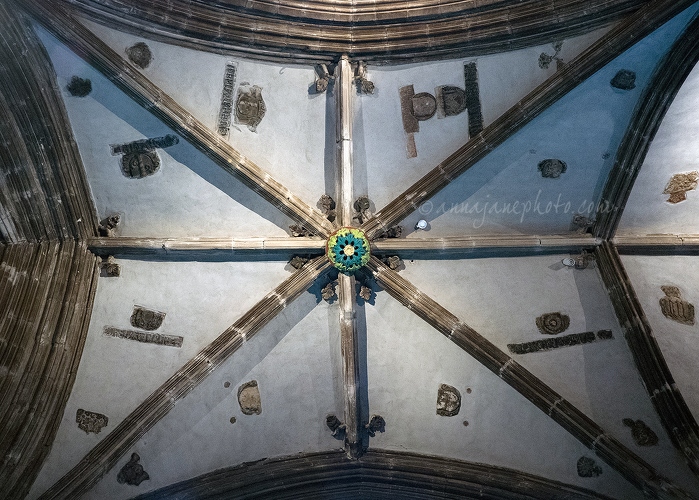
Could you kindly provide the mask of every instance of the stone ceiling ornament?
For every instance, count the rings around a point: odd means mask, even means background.
[[[266,111],[266,107],[261,93],[263,89],[261,87],[244,82],[239,87],[236,101],[235,110],[236,123],[247,125],[250,131],[255,132],[257,127],[260,123],[264,116]]]
[[[371,288],[366,286],[362,285],[358,293],[359,297],[363,299],[365,302],[369,302],[371,299],[373,292]]]
[[[375,89],[375,84],[367,79],[367,66],[365,62],[359,61],[356,66],[355,73],[355,82],[357,83],[358,91],[363,94],[373,94]]]
[[[675,286],[665,285],[660,288],[666,295],[659,300],[662,313],[667,318],[686,325],[694,325],[695,321],[694,305],[682,299],[680,289]]]
[[[157,329],[161,326],[166,314],[166,313],[148,309],[141,306],[135,305],[130,320],[132,326],[145,330],[152,331]]]
[[[246,415],[261,414],[262,412],[261,403],[261,399],[257,381],[253,379],[252,381],[245,383],[238,388],[238,401],[242,412]]]
[[[699,172],[695,171],[673,175],[662,193],[671,195],[667,201],[674,204],[686,200],[686,192],[696,189],[699,178]]]
[[[595,219],[591,219],[583,214],[575,214],[572,219],[570,227],[570,230],[580,234],[585,234],[593,227],[595,223]]]
[[[344,439],[346,432],[346,425],[341,422],[338,417],[333,414],[331,414],[326,417],[326,423],[327,427],[331,430],[331,435],[339,439]]]
[[[166,148],[175,145],[179,143],[179,138],[174,135],[165,135],[167,136],[139,140],[123,144],[111,146],[111,155],[123,154],[121,161],[121,169],[123,174],[127,177],[137,179],[143,178],[152,175],[157,172],[160,166],[160,160],[156,152],[156,148]]]
[[[327,89],[330,83],[335,81],[335,77],[330,71],[327,64],[322,63],[315,66],[316,75],[317,75],[315,83],[315,93],[324,93]]]
[[[561,174],[566,172],[567,167],[566,163],[558,159],[546,159],[541,161],[538,165],[538,169],[541,173],[542,177],[547,178],[559,178]]]
[[[76,413],[76,422],[79,428],[88,434],[91,433],[98,434],[104,427],[108,425],[108,417],[102,414],[81,409],[78,409]]]
[[[630,90],[635,88],[636,73],[630,70],[623,69],[618,71],[610,82],[610,85],[615,88],[622,90]]]
[[[149,475],[144,470],[143,466],[139,463],[140,457],[137,453],[133,453],[129,461],[120,471],[117,476],[117,481],[121,484],[125,483],[130,485],[137,486],[143,481],[149,479]]]
[[[321,293],[322,299],[328,302],[332,301],[333,299],[337,297],[336,288],[336,282],[329,282],[326,286],[322,288]]]
[[[326,218],[332,222],[336,219],[336,203],[333,198],[326,194],[323,194],[320,198],[317,204],[321,211],[326,217]]]
[[[372,415],[369,422],[365,426],[370,437],[374,437],[377,432],[381,433],[385,432],[385,427],[386,423],[384,418],[379,415]]]
[[[461,405],[461,394],[455,387],[445,384],[441,384],[438,390],[436,412],[437,415],[449,417],[458,415]]]
[[[557,65],[557,70],[563,69],[561,68],[565,66],[565,64],[562,59],[558,57],[558,55],[562,49],[563,41],[558,41],[551,44],[555,52],[552,56],[543,52],[541,53],[538,60],[538,64],[541,69],[548,69],[551,63],[555,60]]]
[[[106,261],[103,260],[100,264],[101,272],[101,276],[106,277],[119,277],[120,275],[121,267],[116,261],[114,257],[110,255],[107,257]]]
[[[293,268],[297,269],[297,270],[302,268],[309,260],[309,258],[296,255],[297,256],[293,256],[289,263]]]
[[[395,255],[391,256],[388,256],[381,259],[383,263],[387,265],[390,269],[394,270],[394,271],[399,269],[402,266],[403,262],[400,258],[399,256]]]
[[[301,225],[296,224],[294,225],[289,226],[290,231],[293,237],[308,237],[312,236],[312,232]]]
[[[448,117],[457,115],[467,110],[468,116],[469,138],[473,137],[483,130],[483,121],[480,97],[477,66],[475,62],[464,63],[464,89],[451,85],[444,85],[436,88],[434,95],[427,92],[416,93],[412,84],[401,87],[399,91],[403,128],[408,136],[408,158],[413,158],[417,156],[417,152],[414,134],[419,132],[419,122],[428,120],[439,112],[440,116]]]
[[[126,49],[126,53],[130,61],[135,65],[141,69],[146,69],[150,64],[152,60],[152,53],[150,49],[146,43],[142,42],[139,42]]]
[[[564,332],[569,327],[570,321],[569,316],[558,312],[544,314],[536,318],[536,326],[542,334],[555,335]]]
[[[639,446],[653,446],[658,444],[658,437],[653,430],[648,427],[642,420],[635,420],[628,418],[624,418],[622,422],[626,426],[631,428],[632,436],[635,443]]]
[[[73,76],[70,81],[66,88],[71,95],[77,97],[84,97],[90,94],[92,90],[92,84],[90,79],[84,79],[77,76]]]
[[[588,457],[582,456],[577,462],[577,472],[580,477],[596,477],[602,474],[603,471],[601,467],[599,467],[594,459]]]
[[[116,236],[116,231],[119,224],[121,220],[120,214],[116,213],[118,214],[113,214],[100,221],[98,228],[98,235],[105,237],[112,237]]]
[[[218,133],[222,136],[228,136],[230,125],[233,108],[232,98],[236,79],[236,65],[232,61],[226,64],[224,75],[224,80],[219,111],[218,122]]]
[[[326,253],[331,262],[337,269],[346,274],[352,274],[364,266],[368,261],[370,257],[370,245],[368,240],[362,231],[355,228],[344,227],[339,229],[330,236],[326,245]]]
[[[370,218],[371,214],[369,210],[371,204],[369,198],[365,196],[360,196],[354,202],[353,206],[355,213],[353,219],[358,221],[360,225],[361,224]]]

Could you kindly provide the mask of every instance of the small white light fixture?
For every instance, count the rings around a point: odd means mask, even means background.
[[[569,258],[564,258],[561,263],[567,267],[575,267],[576,263],[575,259],[573,258],[567,257]]]
[[[417,230],[424,230],[427,228],[428,224],[426,220],[422,220],[422,219],[416,223],[415,228]]]

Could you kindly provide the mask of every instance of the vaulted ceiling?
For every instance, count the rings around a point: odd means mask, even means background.
[[[699,340],[693,305],[699,302],[699,209],[696,191],[699,172],[699,2],[662,0],[514,1],[257,1],[11,0],[0,5],[0,166],[0,448],[0,490],[9,498],[506,498],[699,498]],[[355,273],[342,267],[358,261]]]

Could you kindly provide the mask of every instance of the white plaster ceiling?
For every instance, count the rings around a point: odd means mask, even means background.
[[[126,454],[85,498],[126,498],[210,471],[267,457],[342,448],[325,427],[325,416],[342,412],[343,396],[337,303],[319,302],[315,294],[305,292],[144,435],[134,448],[151,479],[136,487],[116,483],[115,475],[128,458]],[[371,447],[419,452],[514,468],[623,499],[642,498],[641,493],[604,462],[598,478],[580,478],[575,469],[577,458],[593,454],[518,393],[384,292],[377,293],[374,303],[360,305],[357,312],[365,326],[369,408],[387,419],[386,432],[371,439]],[[569,334],[610,328],[615,339],[519,356],[516,360],[667,477],[699,496],[699,484],[667,437],[641,382],[596,268],[574,271],[559,264],[566,255],[477,259],[444,258],[407,260],[401,274],[507,353],[507,343],[539,339],[535,317],[558,310],[570,316]],[[153,390],[289,274],[287,261],[254,259],[229,262],[166,262],[121,258],[122,276],[100,280],[85,350],[58,435],[28,498],[36,498],[72,467]],[[407,218],[403,225],[410,231],[419,216],[429,219],[430,230],[407,237],[452,236],[477,233],[542,234],[568,232],[572,216],[584,202],[596,204],[635,105],[657,62],[694,14],[695,6],[628,50],[551,107],[428,202],[433,209]],[[123,215],[119,235],[147,237],[210,237],[284,236],[293,222],[184,141],[159,152],[163,164],[157,174],[141,180],[125,179],[108,145],[174,133],[45,31],[36,28],[52,59],[100,218],[117,212]],[[261,86],[268,111],[255,132],[234,124],[226,140],[313,207],[322,193],[334,193],[335,149],[335,110],[332,95],[308,93],[314,79],[314,68],[258,62],[204,53],[147,40],[155,59],[143,73],[204,123],[215,128],[226,62],[237,64],[236,85],[245,81]],[[377,93],[355,97],[354,137],[355,195],[367,194],[378,210],[467,141],[467,114],[422,122],[416,137],[418,158],[407,159],[398,95],[399,87],[414,83],[416,92],[433,92],[436,85],[463,85],[463,64],[472,58],[368,69]],[[671,324],[656,310],[661,278],[669,276],[691,297],[699,293],[682,272],[694,264],[687,258],[627,257],[623,258],[677,382],[696,416],[699,405],[692,362],[695,342],[686,327]],[[649,153],[622,223],[623,231],[662,232],[665,222],[692,218],[691,199],[676,207],[662,207],[662,217],[645,217],[661,205],[645,203],[652,190],[657,198],[671,172],[692,169],[691,133],[665,140],[664,124],[658,134],[664,149]],[[484,119],[486,126],[556,70],[538,67],[539,53],[554,53],[549,45],[477,58]],[[161,331],[185,337],[182,349],[147,345],[103,336],[104,325],[126,328],[135,303],[168,313]],[[570,203],[570,213],[484,214],[446,213],[436,213],[438,207],[488,201],[534,203],[538,196],[543,211],[548,201]],[[699,98],[699,77],[695,69],[667,117],[689,127],[699,122],[693,101]],[[440,382],[460,388],[463,398],[461,413],[452,419],[435,415],[435,403]],[[234,395],[238,385],[253,379],[259,382],[263,414],[243,416]],[[643,419],[661,438],[657,447],[636,447],[622,418]],[[86,434],[74,424],[77,407],[109,415],[109,425],[100,435]],[[83,20],[84,24],[120,54],[140,38]],[[566,63],[604,33],[606,29],[564,41],[559,57]],[[566,161],[568,170],[558,179],[542,179],[536,164],[547,157]],[[92,80],[93,92],[83,99],[70,96],[64,88],[74,74]],[[614,90],[608,82],[620,68],[637,72],[635,90]],[[671,151],[680,151],[673,162],[657,162]]]

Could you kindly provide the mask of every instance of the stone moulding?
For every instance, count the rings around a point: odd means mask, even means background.
[[[340,498],[410,498],[416,500],[430,500],[436,498],[451,500],[470,500],[483,499],[520,500],[524,498],[594,500],[612,500],[597,492],[507,468],[412,453],[371,449],[358,459],[348,458],[343,451],[304,453],[243,464],[211,472],[138,496],[137,500],[165,500],[175,498],[206,498],[213,500],[223,500],[233,498],[258,498],[263,491],[265,498],[284,500],[304,498],[321,498],[331,488]]]
[[[414,2],[333,2],[285,0],[277,2],[194,2],[179,0],[143,2],[138,0],[69,0],[70,5],[84,15],[115,28],[169,43],[225,54],[240,54],[267,60],[293,60],[312,64],[335,62],[338,55],[346,53],[354,59],[368,61],[395,61],[454,55],[472,56],[539,45],[560,37],[566,38],[591,31],[634,11],[645,3],[640,0],[564,0],[555,3],[527,0],[510,6],[494,0],[478,2],[463,0],[445,3],[437,0],[421,0]],[[286,28],[279,32],[280,19]]]

